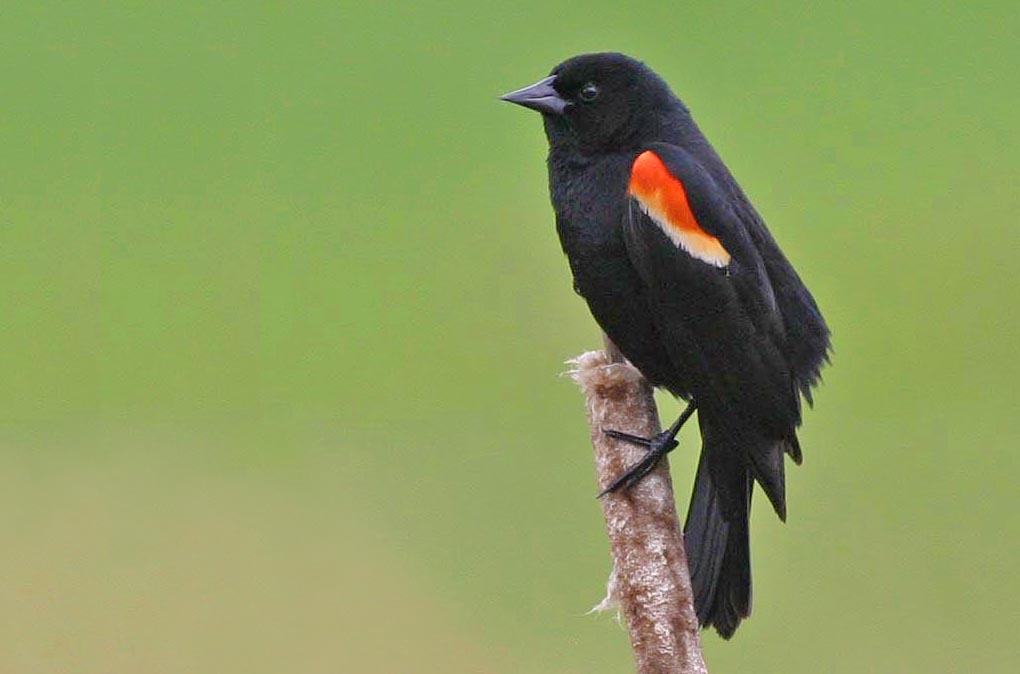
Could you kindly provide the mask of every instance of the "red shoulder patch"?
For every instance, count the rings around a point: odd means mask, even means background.
[[[672,175],[660,157],[654,151],[648,150],[637,156],[632,166],[628,194],[635,198],[643,210],[666,234],[675,244],[692,256],[716,267],[724,267],[729,264],[731,256],[718,239],[701,228],[691,209],[686,191],[682,182]]]

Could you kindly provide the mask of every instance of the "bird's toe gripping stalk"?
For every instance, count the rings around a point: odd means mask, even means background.
[[[645,447],[649,450],[642,459],[628,469],[598,494],[597,498],[633,486],[652,471],[663,457],[679,445],[676,437],[683,425],[696,409],[695,403],[691,401],[674,424],[664,431],[651,438],[647,438],[611,429],[603,429],[604,434],[615,439]]]

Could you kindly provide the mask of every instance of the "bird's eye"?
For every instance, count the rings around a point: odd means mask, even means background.
[[[595,99],[599,94],[599,88],[593,83],[589,82],[582,87],[579,93],[579,97],[584,101],[589,102]]]

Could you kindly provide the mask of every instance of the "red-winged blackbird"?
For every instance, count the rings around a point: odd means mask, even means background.
[[[605,492],[627,487],[644,477],[676,443],[675,437],[685,420],[697,409],[703,446],[685,526],[685,538],[699,621],[728,639],[751,608],[749,509],[754,480],[758,482],[781,519],[786,516],[784,453],[801,462],[796,430],[801,421],[801,395],[809,402],[829,350],[829,331],[815,302],[720,157],[696,125],[686,105],[646,65],[619,53],[578,55],[555,67],[550,76],[503,99],[541,112],[549,145],[549,180],[558,233],[572,270],[576,292],[585,298],[596,321],[624,355],[652,383],[689,402],[676,424],[653,439],[639,438],[610,430],[610,435],[648,447],[647,457],[615,481]]]

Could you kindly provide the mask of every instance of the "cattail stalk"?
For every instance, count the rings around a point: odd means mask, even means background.
[[[626,620],[638,674],[706,674],[682,534],[675,505],[668,461],[665,457],[651,473],[631,488],[604,496],[601,501],[614,564],[608,585],[607,596],[596,610],[618,607]],[[585,395],[599,491],[643,457],[645,448],[604,436],[603,429],[614,429],[644,437],[652,437],[661,431],[651,387],[638,370],[624,360],[615,346],[607,338],[605,351],[586,352],[571,361],[573,378]]]

